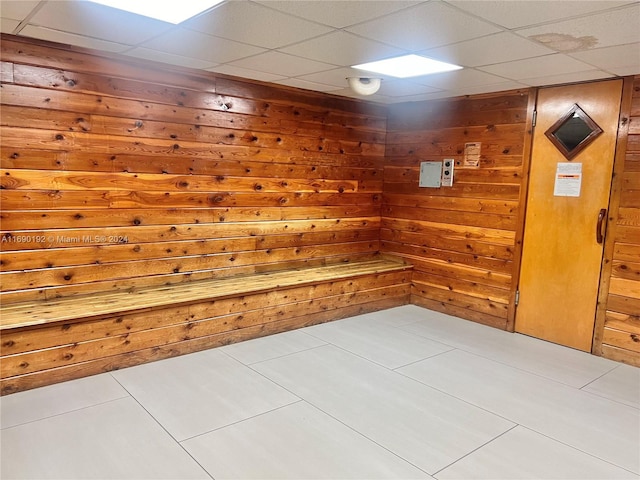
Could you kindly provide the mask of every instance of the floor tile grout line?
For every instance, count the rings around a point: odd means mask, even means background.
[[[414,381],[433,390],[443,394],[460,401],[466,404],[509,422],[517,425],[519,423],[512,419],[506,417],[500,414],[483,407],[475,404],[463,398],[461,398],[449,392],[440,389],[432,385],[430,385],[418,379],[409,376],[399,371],[393,371],[403,377]]]
[[[283,358],[300,353],[310,351],[315,349],[324,347],[331,344],[325,343],[325,344],[307,348],[305,349],[281,355],[276,357],[265,359],[247,364],[239,360],[223,350],[220,350],[222,353],[229,357],[243,366],[250,368],[253,365],[257,365],[257,364],[265,362]]]
[[[23,426],[42,421],[49,419],[58,417],[77,412],[91,408],[103,405],[128,398],[132,398],[128,391],[126,395],[116,398],[95,403],[63,412],[59,413],[28,421],[7,427],[2,427],[0,431],[6,431],[18,427]]]
[[[110,372],[109,373],[111,376],[129,395],[149,416],[169,437],[176,444],[203,470],[212,480],[215,480],[214,476],[186,449],[165,427],[134,395]]]
[[[298,399],[290,403],[276,407],[248,417],[238,420],[232,422],[212,429],[192,436],[179,441],[178,443],[186,442],[223,429],[260,417],[291,406],[306,401],[296,395]]]
[[[376,366],[384,368],[392,372],[396,369],[404,367],[405,365],[400,365],[396,367],[390,367],[381,363],[377,362],[358,353],[352,351],[347,348],[325,340],[323,339],[319,339],[326,342],[324,346],[332,346],[354,356],[371,363]],[[455,347],[451,347],[451,349],[426,356],[414,361],[409,363],[408,365],[429,359],[455,349]]]
[[[428,357],[417,360],[404,365],[401,365],[397,367],[391,369],[392,371],[398,373],[402,374],[401,373],[396,371],[402,368],[408,367],[427,360],[433,359],[440,356],[458,349],[454,348],[456,347],[452,347],[448,350],[444,351],[433,354]],[[406,375],[402,375],[405,376],[406,378]]]
[[[510,432],[516,428],[521,425],[516,423],[513,426],[501,433],[469,452],[448,465],[433,473],[432,475],[434,477],[443,471],[483,448],[494,441]]]
[[[431,475],[423,469],[415,465],[411,462],[384,446],[380,444],[363,433],[359,431],[335,417],[318,406],[313,402],[305,398],[301,397],[284,386],[266,376],[262,372],[258,371],[251,367],[250,368],[258,374],[265,378],[270,380],[274,383],[293,395],[299,398],[304,402],[338,422],[365,439],[382,448],[401,460],[413,466],[428,475]],[[320,347],[324,347],[332,344],[327,344]]]
[[[408,463],[429,475],[433,475],[404,458],[395,452],[380,444],[363,433],[346,423],[325,411],[307,398],[301,397],[284,386],[266,376],[260,372],[251,368],[257,373],[272,381],[293,395],[299,397],[303,401],[309,404],[363,437],[384,449],[404,461]],[[517,423],[502,416],[466,401],[448,393],[444,392],[424,383],[388,368],[333,344],[329,343],[322,347],[333,346],[349,354],[353,355],[374,365],[385,369],[390,372],[395,373],[405,378],[416,382],[450,397],[455,398],[468,405],[483,411],[514,424],[509,430],[518,425]]]
[[[299,350],[294,351],[296,352],[291,352],[273,357],[267,358],[249,363],[246,363],[240,360],[231,354],[225,351],[223,351],[226,355],[241,363],[241,364],[245,366],[249,366],[264,362],[279,359],[291,355],[308,351],[317,348],[322,347],[328,345],[326,341],[324,344],[306,348]],[[317,337],[313,337],[314,339]]]
[[[581,387],[579,388],[582,390],[598,380],[611,373],[615,370],[619,368],[619,365],[614,365],[611,369],[594,379],[585,384]]]
[[[578,387],[535,372],[518,367],[500,360],[497,360],[486,355],[463,347],[453,345],[453,348],[488,360],[511,368],[517,370],[563,385],[580,391],[584,387]],[[417,335],[423,338],[445,344],[445,343],[425,335],[414,333]],[[603,375],[610,373],[613,369],[618,368],[616,364],[612,369],[604,373]],[[602,376],[601,374],[598,378]],[[413,333],[415,332],[408,332]]]
[[[402,461],[431,476],[431,474],[422,468],[416,465],[412,462],[410,460],[406,459],[397,453],[373,439],[369,437],[352,426],[337,418],[322,409],[310,401],[304,399],[304,401],[321,412],[347,428],[368,441],[374,444],[383,449]]]
[[[565,446],[590,457],[598,460],[635,475],[640,475],[640,472],[634,472],[625,467],[612,462],[612,461],[603,458],[581,449],[575,446],[553,437],[543,432],[541,432],[529,426],[518,424],[523,428],[530,431],[540,435],[546,438],[561,444]]]
[[[324,414],[333,419],[350,430],[388,452],[403,461],[411,465],[417,469],[429,475],[432,475],[423,469],[414,464],[410,461],[404,458],[395,452],[377,442],[358,430],[346,423],[327,412],[308,399],[299,396],[287,388],[272,380],[276,384],[290,393]],[[268,379],[270,378],[255,369],[254,371],[260,375]]]
[[[637,475],[637,473],[629,470],[622,466],[611,462],[611,461],[598,457],[591,453],[584,451],[579,448],[547,434],[543,433],[528,425],[523,424],[499,414],[495,412],[470,402],[464,399],[445,391],[439,389],[422,381],[406,375],[401,372],[396,372],[399,374],[416,381],[426,386],[444,394],[448,395],[472,406],[510,422],[516,424],[510,430],[519,425],[527,429],[537,433],[573,449],[609,464],[617,467],[629,472]]]
[[[640,411],[640,402],[636,402],[632,404],[626,402],[626,401],[614,398],[608,397],[597,391],[583,390],[583,388],[578,389],[586,393],[597,397],[601,399],[613,402],[617,404],[635,409]]]

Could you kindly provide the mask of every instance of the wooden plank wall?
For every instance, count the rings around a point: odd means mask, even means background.
[[[386,109],[370,103],[250,82],[198,71],[160,65],[2,35],[1,199],[2,209],[2,302],[25,301],[279,269],[292,266],[317,265],[364,259],[379,251],[379,229],[386,126]]]
[[[520,238],[519,226],[528,152],[527,114],[530,92],[525,90],[392,106],[389,110],[381,234],[382,251],[402,257],[415,265],[411,303],[504,329],[513,324],[512,311]],[[418,186],[420,161],[440,161],[452,157],[456,162],[454,183],[452,187],[422,188]],[[480,168],[462,168],[465,142],[482,142]]]
[[[619,177],[614,179],[614,191],[612,195],[610,234],[613,246],[612,251],[605,253],[610,261],[606,265],[604,284],[608,289],[601,298],[606,303],[604,321],[599,321],[596,327],[596,341],[594,352],[615,360],[640,366],[640,76],[636,76],[632,82],[628,82],[631,98],[629,111],[625,112],[624,97],[622,117],[627,119],[628,137],[619,138],[619,148],[623,147],[621,168],[617,168]]]

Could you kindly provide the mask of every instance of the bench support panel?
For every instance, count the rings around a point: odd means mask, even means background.
[[[81,319],[60,323],[18,328],[3,332],[0,368],[0,390],[2,395],[166,358],[347,317],[402,305],[409,303],[411,273],[409,269],[358,276],[354,278],[329,280],[253,294],[239,294],[219,299],[209,299],[186,305],[161,307],[85,321]]]

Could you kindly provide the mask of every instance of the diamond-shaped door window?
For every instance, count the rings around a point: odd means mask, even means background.
[[[577,103],[572,108],[546,131],[545,134],[549,139],[561,152],[569,161],[587,147],[603,131],[582,109]]]

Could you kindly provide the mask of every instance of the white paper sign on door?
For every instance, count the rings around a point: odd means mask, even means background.
[[[557,166],[554,189],[554,196],[576,197],[580,196],[582,176],[582,163],[559,162]]]

